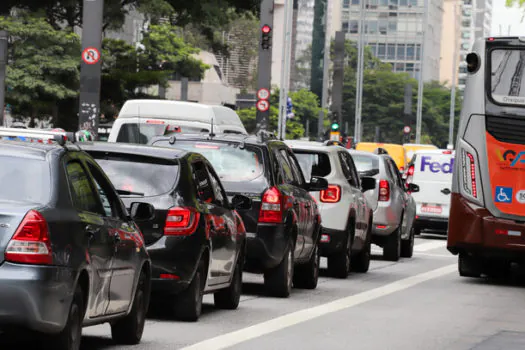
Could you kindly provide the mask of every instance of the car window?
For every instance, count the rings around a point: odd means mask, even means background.
[[[345,152],[338,152],[338,156],[341,164],[342,170],[344,174],[345,177],[352,186],[355,186],[354,181],[352,174],[352,172],[350,166],[347,161],[345,157]]]
[[[92,185],[91,180],[81,163],[77,161],[69,161],[66,166],[67,175],[70,183],[71,190],[71,194],[75,207],[79,210],[101,215],[105,215],[105,211],[98,195],[95,191]]]
[[[193,178],[196,188],[198,198],[202,201],[207,203],[211,203],[215,201],[214,193],[209,177],[208,172],[204,163],[200,161],[192,163],[192,174]]]
[[[352,158],[348,152],[343,152],[342,155],[346,162],[348,167],[351,174],[351,182],[350,180],[351,185],[357,188],[360,188],[360,182],[359,175],[357,171],[356,167]]]
[[[290,184],[294,183],[294,178],[291,166],[288,160],[286,155],[286,151],[281,149],[277,149],[275,152],[276,159],[280,166],[282,179],[284,183]]]
[[[89,162],[87,164],[89,170],[93,176],[94,183],[97,188],[99,196],[101,200],[107,217],[119,218],[123,218],[122,208],[119,199],[112,188],[110,184],[106,179],[99,169]]]
[[[388,161],[393,175],[393,179],[398,187],[403,187],[402,182],[401,176],[397,167],[397,166],[393,160],[389,159]]]
[[[44,204],[49,201],[51,193],[51,176],[49,163],[44,160],[17,157],[6,155],[0,155],[0,200],[13,201],[26,201],[31,203]]]
[[[294,175],[295,181],[298,186],[302,186],[305,182],[303,174],[299,165],[296,158],[294,156],[289,150],[287,153],[286,151],[287,158],[289,161]]]
[[[222,187],[219,179],[214,170],[209,166],[207,166],[208,172],[209,178],[210,176],[211,185],[214,195],[215,198],[214,203],[219,206],[226,208],[228,207],[227,197]]]
[[[352,154],[350,155],[353,160],[358,172],[366,176],[374,176],[379,174],[379,158],[374,155]]]
[[[311,151],[299,150],[294,150],[295,157],[298,161],[303,173],[305,178],[309,181],[313,176],[322,177],[328,176],[332,172],[329,156],[325,153]]]

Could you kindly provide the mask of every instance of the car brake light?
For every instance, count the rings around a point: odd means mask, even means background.
[[[407,172],[407,176],[413,176],[414,174],[415,169],[414,165],[412,165],[408,168]]]
[[[4,257],[6,261],[17,263],[30,264],[37,264],[48,265],[52,263],[52,254],[49,236],[49,232],[47,223],[41,214],[34,210],[32,210],[27,213],[13,236],[7,246]]]
[[[446,150],[442,152],[443,154],[450,155],[452,154],[452,151],[450,150]]]
[[[161,124],[165,124],[164,121],[156,120],[147,120],[146,123],[149,124],[157,124],[157,125]]]
[[[211,145],[200,144],[196,144],[195,147],[195,148],[208,149],[219,149],[219,146]]]
[[[190,235],[194,233],[197,228],[199,221],[200,217],[200,213],[199,213],[193,209],[189,208],[174,207],[169,209],[167,216],[164,230],[164,234],[170,236],[170,235],[177,236]]]
[[[380,180],[379,187],[379,196],[378,200],[381,201],[385,201],[385,202],[390,200],[390,186],[388,181],[384,180]]]
[[[336,203],[340,201],[341,197],[341,187],[337,185],[329,185],[327,189],[326,190],[322,190],[320,194],[320,198],[321,202],[328,203]]]
[[[272,187],[265,192],[262,199],[262,202],[258,221],[261,223],[281,223],[283,219],[282,204],[282,195],[278,189],[274,187]]]

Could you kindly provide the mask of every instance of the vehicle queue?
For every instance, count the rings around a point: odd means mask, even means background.
[[[419,166],[418,151],[400,166],[381,144],[371,152],[349,150],[334,142],[281,141],[265,131],[249,136],[231,114],[220,108],[185,104],[184,115],[194,106],[200,107],[202,116],[196,123],[178,121],[173,108],[168,118],[150,101],[150,110],[147,118],[124,118],[107,142],[91,142],[89,133],[79,131],[76,135],[59,130],[0,129],[0,160],[3,165],[0,174],[10,180],[0,193],[0,243],[5,250],[4,263],[0,269],[2,322],[51,336],[55,349],[79,349],[83,326],[110,323],[113,339],[119,344],[136,344],[140,342],[149,305],[159,304],[178,320],[197,321],[201,313],[203,294],[213,294],[216,308],[233,310],[239,306],[243,271],[262,274],[268,295],[289,298],[293,288],[316,289],[321,257],[327,257],[329,274],[336,278],[347,278],[350,272],[365,273],[369,270],[372,244],[382,246],[384,259],[392,261],[413,256],[414,236],[419,230],[416,203],[411,195],[420,191],[417,181],[404,182],[400,168]],[[210,112],[215,114],[210,125],[204,123]],[[27,167],[32,169],[33,181],[25,176]],[[222,117],[223,121],[219,129],[212,122]],[[61,276],[61,280],[51,279],[51,275]],[[426,203],[432,207],[440,203]],[[27,293],[13,293],[20,289]]]

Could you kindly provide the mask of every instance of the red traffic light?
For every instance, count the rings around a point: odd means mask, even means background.
[[[262,32],[265,34],[269,34],[271,31],[271,27],[268,25],[264,25],[262,28]]]

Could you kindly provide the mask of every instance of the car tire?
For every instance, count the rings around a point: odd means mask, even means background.
[[[203,293],[205,279],[204,264],[201,262],[191,282],[187,288],[177,296],[176,296],[174,308],[175,315],[180,321],[195,322],[199,319],[202,311]]]
[[[56,350],[79,350],[80,348],[82,333],[82,326],[84,315],[84,299],[82,290],[80,286],[77,286],[75,290],[72,302],[70,307],[66,324],[64,328],[59,334],[52,336],[51,343],[54,344],[50,347]]]
[[[309,289],[313,290],[317,287],[319,274],[320,262],[319,246],[316,244],[313,251],[310,259],[307,264],[300,265],[296,267],[294,274],[293,284],[295,288],[305,289]]]
[[[510,261],[504,260],[490,260],[485,262],[484,266],[483,273],[487,275],[488,278],[495,280],[504,280],[511,277],[512,265]]]
[[[294,264],[294,246],[292,242],[290,242],[281,263],[276,267],[264,273],[264,283],[267,290],[270,295],[275,297],[286,298],[290,296],[293,284]]]
[[[237,309],[239,304],[242,291],[243,261],[244,257],[240,255],[237,262],[232,278],[230,285],[226,288],[214,293],[214,303],[217,308],[222,309],[229,310],[233,310]]]
[[[360,273],[364,273],[368,272],[370,266],[371,254],[371,241],[372,240],[368,239],[366,244],[362,251],[358,254],[352,258],[351,266],[353,271]]]
[[[113,340],[118,344],[127,345],[135,345],[140,343],[143,334],[148,306],[149,297],[147,294],[149,289],[148,286],[148,280],[146,274],[142,271],[140,275],[135,294],[131,311],[127,316],[111,324],[111,331]]]
[[[458,271],[460,276],[463,277],[479,278],[482,273],[482,265],[480,259],[471,256],[464,253],[460,253],[458,259]]]
[[[402,241],[401,246],[401,257],[407,258],[411,258],[413,256],[415,235],[414,232],[414,228],[412,228],[409,235],[409,239],[407,240]]]
[[[397,228],[393,233],[388,236],[384,247],[383,248],[383,258],[388,261],[393,261],[395,262],[399,260],[401,253],[401,235],[400,228]]]
[[[328,257],[328,270],[330,275],[337,278],[342,279],[346,279],[348,276],[352,267],[351,265],[352,259],[352,240],[350,234],[347,238],[346,247],[344,251],[332,255]]]

